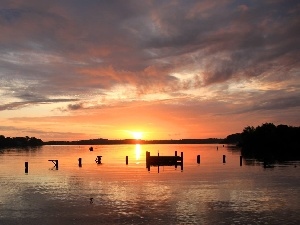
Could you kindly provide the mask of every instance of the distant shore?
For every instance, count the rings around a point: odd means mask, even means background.
[[[199,139],[188,139],[168,140],[150,140],[132,139],[112,140],[99,138],[101,139],[80,140],[78,141],[52,141],[44,142],[44,145],[110,145],[131,144],[218,144],[222,143],[224,139],[215,138]]]
[[[102,138],[96,139],[83,140],[71,141],[47,141],[45,142],[40,139],[33,137],[6,137],[0,134],[0,148],[17,147],[33,147],[47,145],[110,145],[133,144],[218,144],[223,143],[224,139],[217,138],[195,139],[189,139],[167,140],[153,140],[131,139],[127,139],[111,140]]]
[[[249,126],[245,127],[242,133],[237,133],[229,135],[225,138],[188,139],[166,140],[153,140],[131,139],[125,139],[111,140],[102,138],[85,140],[69,141],[43,141],[34,137],[5,137],[0,134],[0,148],[19,147],[33,147],[45,145],[87,145],[91,146],[96,145],[111,145],[134,144],[217,144],[230,144],[238,146],[240,148],[242,156],[246,158],[253,158],[261,160],[277,161],[292,160],[300,160],[300,127],[294,127],[286,125],[275,125],[272,123],[265,123],[258,127]]]

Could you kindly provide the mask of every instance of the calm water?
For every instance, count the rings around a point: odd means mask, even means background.
[[[76,224],[80,225],[107,224],[300,224],[300,173],[300,161],[265,169],[257,162],[243,161],[243,167],[239,163],[240,153],[226,146],[207,145],[114,145],[112,146],[94,146],[93,153],[88,150],[89,146],[45,146],[40,148],[20,151],[11,149],[0,152],[0,225],[35,225],[63,225]],[[173,155],[175,150],[184,153],[184,167],[182,173],[179,167],[159,167],[152,167],[149,173],[146,168],[145,152],[150,151],[152,155]],[[53,163],[49,159],[59,159],[59,170],[52,169]],[[96,165],[95,159],[97,155],[102,155],[102,165]],[[24,162],[29,162],[29,172],[25,175]],[[78,167],[78,158],[82,158],[82,167]],[[197,155],[201,155],[201,163],[197,164]],[[226,154],[226,163],[223,165],[222,156]],[[125,163],[125,156],[129,156],[129,165]],[[89,202],[93,197],[93,204]]]

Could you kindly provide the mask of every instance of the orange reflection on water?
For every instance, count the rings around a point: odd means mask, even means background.
[[[136,160],[140,160],[141,154],[141,145],[140,144],[136,144],[135,146]]]

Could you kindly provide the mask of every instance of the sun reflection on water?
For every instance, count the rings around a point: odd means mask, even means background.
[[[137,162],[139,159],[140,161],[141,155],[141,145],[140,144],[136,144],[135,147],[135,152]],[[139,163],[138,161],[137,163]]]

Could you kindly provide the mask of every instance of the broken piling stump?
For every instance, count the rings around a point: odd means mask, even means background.
[[[47,160],[50,161],[54,164],[54,169],[55,167],[57,171],[58,169],[58,160]]]

